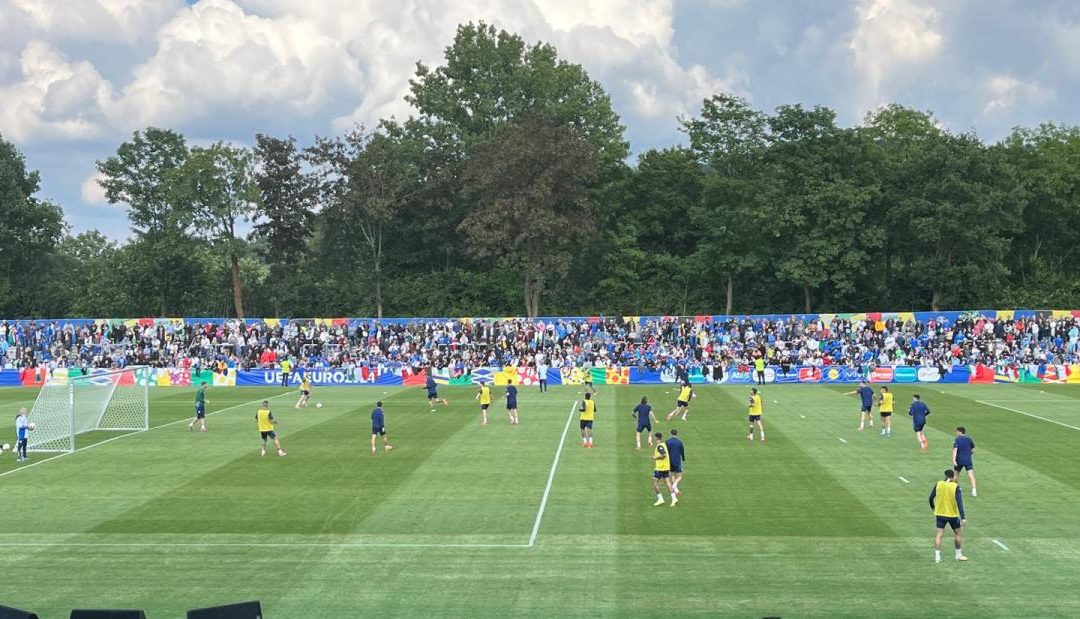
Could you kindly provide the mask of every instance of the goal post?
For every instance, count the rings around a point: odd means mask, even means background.
[[[30,412],[29,420],[36,427],[29,434],[28,449],[36,451],[74,451],[76,435],[94,431],[142,431],[149,428],[148,381],[140,380],[139,374],[145,370],[145,366],[130,366],[122,369],[93,371],[85,375],[79,374],[69,375],[65,369],[50,376],[42,387]]]

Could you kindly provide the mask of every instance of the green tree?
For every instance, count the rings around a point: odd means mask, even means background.
[[[0,312],[8,316],[33,316],[49,309],[40,305],[40,300],[35,292],[36,282],[40,281],[42,265],[52,256],[65,228],[62,212],[56,204],[33,197],[39,188],[40,178],[39,173],[27,169],[25,159],[15,147],[0,136],[0,240],[0,293]]]
[[[594,231],[587,197],[589,184],[595,180],[598,164],[598,150],[574,129],[538,121],[525,121],[503,126],[490,141],[479,147],[466,168],[464,182],[479,205],[462,222],[461,229],[469,241],[468,250],[479,259],[491,259],[517,272],[522,280],[527,316],[537,316],[545,287],[568,272],[574,255]]]

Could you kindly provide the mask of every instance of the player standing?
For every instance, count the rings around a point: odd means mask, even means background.
[[[959,561],[966,561],[967,557],[962,554],[962,527],[966,520],[961,491],[958,485],[954,480],[955,475],[953,470],[947,468],[944,472],[944,480],[938,481],[929,496],[929,504],[936,517],[935,556],[935,562],[940,563],[941,559],[941,544],[945,526],[949,525],[953,530],[954,536],[955,558]]]
[[[671,436],[665,441],[670,462],[671,485],[673,493],[677,496],[681,496],[681,491],[678,486],[681,483],[683,474],[682,466],[685,460],[685,447],[682,441],[678,437],[678,430],[673,428],[670,432]]]
[[[971,486],[971,493],[972,497],[977,497],[976,480],[973,462],[973,454],[975,447],[974,441],[966,435],[966,428],[961,426],[956,428],[956,437],[953,445],[952,456],[954,471],[958,474],[961,470],[966,469]]]
[[[647,397],[642,396],[641,400],[632,413],[637,419],[636,442],[636,449],[641,450],[641,438],[642,432],[646,432],[647,442],[649,447],[653,447],[652,427],[652,423],[658,423],[658,420],[652,411],[652,407],[648,403]]]
[[[763,443],[766,439],[762,419],[763,410],[762,399],[756,388],[752,388],[749,400],[749,406],[748,415],[749,427],[748,440],[753,440],[753,430],[756,422],[760,433],[760,438]]]
[[[28,461],[27,451],[28,443],[28,434],[29,430],[28,413],[26,407],[21,407],[15,419],[16,437],[16,462],[23,462]]]
[[[488,412],[491,402],[491,393],[490,388],[487,384],[482,384],[479,389],[476,398],[480,402],[482,417],[482,425],[487,425],[488,421]]]
[[[305,374],[302,376],[300,386],[300,398],[295,406],[296,409],[306,407],[310,396],[311,388],[309,376]]]
[[[671,507],[675,506],[678,501],[678,497],[672,487],[670,476],[670,461],[665,443],[663,441],[662,433],[658,432],[654,435],[656,440],[656,444],[652,458],[654,463],[653,482],[653,487],[657,497],[654,506],[661,506],[665,503],[660,486],[660,480],[662,479],[666,485],[671,496]]]
[[[923,432],[926,422],[926,418],[931,412],[928,406],[922,401],[919,394],[914,394],[912,403],[909,408],[909,416],[912,418],[913,428],[921,447],[924,452],[928,450],[928,440]]]
[[[281,384],[282,387],[287,387],[289,382],[290,375],[292,368],[292,364],[287,355],[280,361],[280,370],[282,375]]]
[[[541,393],[548,391],[547,376],[549,368],[546,362],[542,357],[538,357],[536,364],[537,377],[539,384],[539,388]]]
[[[513,385],[508,385],[505,393],[507,413],[511,425],[519,425],[517,397],[517,388]]]
[[[389,442],[387,433],[385,427],[384,413],[382,409],[383,403],[379,400],[371,414],[372,425],[371,444],[371,451],[373,454],[377,453],[376,440],[378,436],[382,437],[385,451],[389,451],[394,448]]]
[[[206,418],[205,405],[205,391],[208,385],[204,380],[200,385],[195,397],[195,416],[189,424],[189,431],[192,431],[196,422],[200,423],[200,432],[206,432],[207,430],[205,419]]]
[[[863,430],[868,422],[870,428],[873,428],[872,417],[872,410],[874,398],[873,391],[865,380],[861,380],[860,386],[857,390],[845,393],[844,395],[857,395],[861,398],[860,421],[859,430]]]
[[[579,408],[580,418],[579,416],[581,434],[584,448],[593,448],[593,425],[597,408],[595,401],[591,399],[591,394],[586,392]]]
[[[283,451],[280,441],[276,433],[276,423],[270,410],[268,401],[263,401],[262,406],[256,413],[257,428],[260,433],[262,443],[260,451],[260,457],[265,456],[267,440],[271,439],[277,449],[279,456],[285,456],[286,452]]]
[[[586,396],[598,394],[598,392],[595,388],[592,379],[591,367],[582,367],[583,384],[584,392]]]
[[[693,396],[692,389],[688,381],[680,387],[675,409],[668,414],[665,419],[669,421],[675,416],[681,413],[683,421],[687,420],[688,409],[690,400]]]
[[[429,412],[435,412],[435,404],[440,401],[437,391],[437,384],[429,368],[426,378],[425,385],[430,409]],[[441,401],[445,407],[449,405],[448,401],[444,398]]]
[[[880,388],[879,407],[879,411],[882,427],[880,436],[891,437],[891,419],[894,409],[894,396],[886,385]]]

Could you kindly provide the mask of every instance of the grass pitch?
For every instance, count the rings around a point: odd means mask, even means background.
[[[294,410],[295,391],[267,388],[221,388],[208,390],[209,433],[188,432],[193,390],[173,388],[151,389],[151,431],[124,436],[100,434],[80,437],[78,452],[54,458],[39,453],[18,469],[9,453],[0,460],[0,548],[8,568],[0,590],[0,603],[36,610],[43,617],[65,617],[72,607],[144,607],[150,617],[179,617],[189,608],[260,598],[268,617],[446,616],[1021,617],[1080,617],[1080,464],[1080,388],[1008,385],[895,387],[899,412],[892,439],[858,429],[858,399],[841,395],[851,386],[773,385],[763,389],[768,442],[746,442],[745,386],[699,386],[688,422],[660,423],[661,432],[677,426],[687,446],[683,501],[676,507],[652,507],[650,452],[634,450],[632,407],[646,394],[661,419],[675,402],[671,387],[600,387],[595,449],[581,449],[573,403],[581,396],[575,388],[520,389],[521,426],[508,426],[495,387],[492,424],[481,428],[473,389],[440,389],[452,404],[429,414],[423,389],[316,388],[312,399],[325,407]],[[953,427],[964,424],[975,441],[980,495],[973,500],[962,477],[970,523],[965,527],[967,564],[953,562],[948,536],[941,565],[932,563],[933,520],[925,498],[949,462]],[[260,456],[253,415],[261,399],[270,398],[287,457]],[[904,410],[916,390],[928,401],[930,453],[920,452]],[[370,408],[382,398],[394,451],[369,453]],[[16,388],[0,390],[0,406],[11,413],[34,392]]]

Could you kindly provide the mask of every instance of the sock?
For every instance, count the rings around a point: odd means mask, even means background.
[[[941,557],[941,553],[940,550],[935,550],[935,559],[936,561],[940,561]]]
[[[962,551],[960,548],[956,548],[955,551],[955,556],[958,557],[962,556]]]
[[[657,493],[657,500],[659,501],[663,501],[663,497],[661,493]]]
[[[765,439],[765,432],[763,431],[761,431],[760,436],[761,440],[764,441]]]

